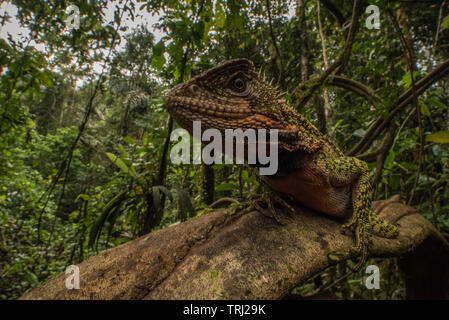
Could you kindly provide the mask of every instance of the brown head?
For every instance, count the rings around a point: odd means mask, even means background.
[[[267,83],[255,70],[254,64],[246,59],[236,59],[228,61],[176,86],[166,94],[166,105],[170,113],[179,124],[191,133],[193,121],[201,121],[202,130],[213,128],[223,131],[227,129],[282,129],[279,139],[285,150],[298,150],[298,135],[302,130],[300,121],[301,117],[295,110],[286,104],[278,91]]]

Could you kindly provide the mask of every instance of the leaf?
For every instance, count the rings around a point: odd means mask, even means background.
[[[141,186],[137,185],[135,189],[135,193],[138,195],[142,195],[143,194],[143,190]]]
[[[201,41],[203,38],[205,26],[205,23],[201,20],[192,25],[192,34],[194,42],[195,42],[198,47],[201,45]]]
[[[165,65],[166,60],[164,56],[165,50],[165,45],[163,41],[159,41],[156,45],[153,46],[153,54],[151,64],[152,67],[158,70],[162,70],[164,65]]]
[[[26,268],[26,272],[25,277],[28,282],[33,286],[35,286],[39,284],[39,282],[38,278],[36,274],[32,272],[27,269]]]
[[[166,60],[164,56],[165,55],[159,55],[157,56],[153,56],[151,64],[152,67],[157,70],[162,70],[165,64]]]
[[[181,74],[181,73],[178,67],[176,66],[173,74],[175,78],[175,79],[179,79]]]
[[[412,81],[410,72],[406,72],[401,81],[401,85],[405,88],[407,89],[408,88],[411,86]],[[418,71],[414,71],[413,74],[413,75],[415,82],[418,76],[419,76],[419,72]]]
[[[449,143],[449,131],[440,131],[427,135],[426,138],[426,142],[445,143]]]
[[[40,72],[39,78],[40,76],[40,81],[44,86],[49,88],[53,87],[53,83],[51,78],[50,76],[50,72],[47,70],[41,73]]]
[[[448,109],[448,106],[440,101],[440,100],[434,97],[430,97],[426,100],[429,102],[433,105],[439,108],[444,110]]]
[[[121,144],[118,144],[119,151],[123,159],[128,159],[130,158],[128,153],[127,152]]]
[[[418,166],[416,164],[408,162],[401,162],[401,165],[406,168],[412,171],[416,171],[418,168]]]
[[[106,154],[112,162],[124,172],[127,173],[129,173],[130,170],[128,166],[119,158],[115,155],[111,153],[107,152],[106,153]]]
[[[421,107],[420,110],[422,114],[426,116],[430,116],[430,114],[431,116],[430,111],[428,107],[425,103],[421,103]]]
[[[97,243],[101,233],[101,229],[102,229],[105,222],[108,218],[111,213],[114,213],[126,198],[128,191],[126,190],[115,196],[107,203],[103,209],[102,214],[100,215],[92,226],[89,235],[88,246],[93,247],[95,243]]]
[[[34,121],[28,118],[26,120],[26,126],[31,129],[34,127]]]
[[[242,179],[246,181],[247,179],[248,181],[249,174],[247,170],[242,170]]]
[[[237,188],[236,184],[228,182],[224,182],[222,183],[216,187],[216,191],[228,191],[235,190]]]
[[[449,15],[445,17],[442,24],[442,30],[449,29]]]
[[[124,137],[123,136],[123,141],[129,145],[130,145],[134,144],[134,140],[132,138],[128,136]]]
[[[144,134],[142,142],[144,146],[147,146],[149,142],[149,137],[148,132],[144,132],[146,133]]]
[[[109,223],[107,230],[107,236],[108,240],[109,238],[112,233],[112,231],[117,219],[123,211],[124,210],[119,210],[119,206],[115,206],[111,211],[107,219],[108,225]]]
[[[400,183],[400,176],[398,175],[391,175],[389,181],[390,179],[390,183],[389,184],[392,189],[397,189],[399,187]]]
[[[215,19],[215,23],[218,28],[223,28],[225,24],[226,18],[224,11],[220,2],[217,2],[216,5]]]
[[[79,194],[77,198],[75,199],[78,200],[80,198],[84,200],[85,201],[90,201],[91,199],[91,198],[89,195],[85,194]]]
[[[387,157],[386,156],[385,163],[384,161],[386,167],[391,163],[393,162],[396,156],[396,153],[392,150],[390,150]]]

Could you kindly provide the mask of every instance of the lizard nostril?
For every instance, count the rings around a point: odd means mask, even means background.
[[[197,95],[199,93],[200,89],[198,85],[194,84],[189,87],[189,88],[192,94]]]

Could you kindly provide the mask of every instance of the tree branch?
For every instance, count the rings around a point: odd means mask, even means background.
[[[408,88],[393,104],[390,112],[385,118],[380,117],[373,123],[364,136],[347,154],[349,156],[354,156],[367,150],[371,144],[388,125],[395,115],[412,101],[413,97],[413,92],[412,88]],[[448,59],[430,73],[415,84],[416,92],[418,96],[422,94],[434,83],[449,74],[449,59]]]
[[[229,214],[225,211],[216,211],[179,224],[156,231],[92,257],[78,265],[80,270],[80,290],[68,290],[65,285],[66,275],[62,273],[39,287],[25,294],[21,299],[256,299],[277,299],[287,296],[294,287],[304,283],[314,275],[328,267],[356,256],[353,251],[354,239],[351,232],[343,232],[340,222],[307,209],[296,207],[296,214],[290,217],[285,226],[257,212]],[[432,293],[441,297],[448,295],[449,245],[430,223],[413,208],[403,204],[396,198],[391,200],[374,202],[372,208],[389,221],[398,221],[400,233],[399,239],[374,238],[371,255],[385,257],[411,255],[429,239],[432,243],[432,250],[439,253],[428,260],[418,261],[422,266],[432,263],[442,266],[439,274],[432,273],[436,288]],[[329,254],[339,257],[338,261],[328,258]],[[415,281],[425,281],[429,274]],[[432,269],[433,265],[426,267]]]
[[[331,75],[329,77],[329,81],[324,85],[329,86],[334,86],[349,90],[365,98],[377,108],[379,103],[383,100],[375,93],[373,89],[357,81],[352,79],[346,78],[342,76]]]

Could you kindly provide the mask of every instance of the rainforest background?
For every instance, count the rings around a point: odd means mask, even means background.
[[[243,0],[65,1],[4,1],[0,6],[0,217],[0,299],[14,299],[53,276],[99,252],[153,231],[207,212],[211,203],[223,197],[245,200],[257,182],[251,170],[244,165],[175,165],[170,160],[170,132],[177,127],[164,107],[164,91],[225,60],[244,57],[252,60],[265,78],[285,92],[285,99],[299,110],[345,152],[368,161],[375,184],[375,199],[386,199],[398,194],[433,223],[445,237],[449,239],[449,148],[449,66],[449,1],[360,1],[362,8],[353,38],[348,44],[355,1],[332,0],[262,1]],[[383,266],[382,290],[365,290],[361,272],[334,288],[333,293],[341,299],[400,299],[404,297],[404,287],[395,259],[373,259],[372,263]],[[296,105],[295,88],[332,66],[342,57],[339,85],[323,87],[304,105]],[[311,290],[320,282],[315,279],[293,291],[300,294]],[[372,27],[375,11],[364,11],[371,4],[379,9],[379,28]],[[318,278],[335,277],[336,267],[321,272]],[[409,101],[401,101],[401,94],[409,92]]]

